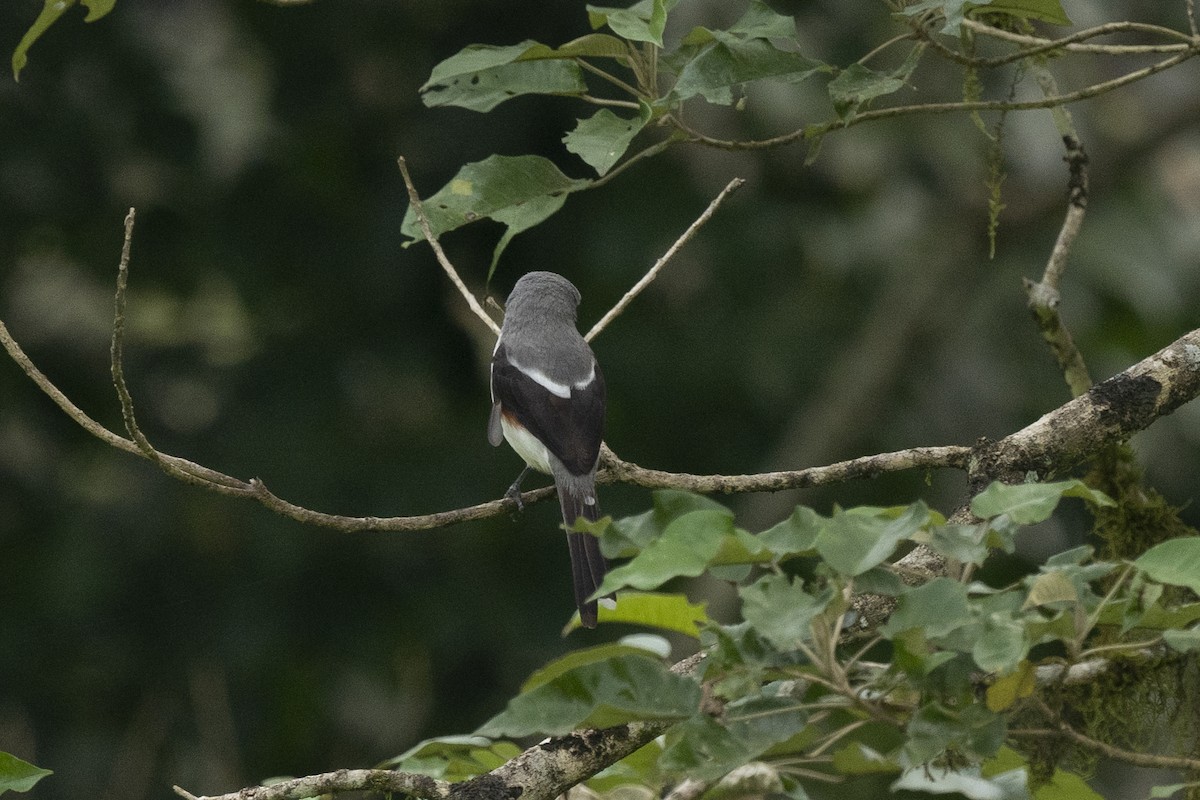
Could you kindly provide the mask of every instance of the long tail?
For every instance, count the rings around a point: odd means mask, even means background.
[[[598,608],[597,600],[587,600],[601,584],[607,570],[607,564],[600,550],[598,540],[590,534],[577,532],[568,532],[567,536],[571,560],[575,601],[584,627],[596,628]],[[596,495],[593,475],[584,475],[556,481],[564,521],[569,528],[579,516],[594,522],[600,516]]]

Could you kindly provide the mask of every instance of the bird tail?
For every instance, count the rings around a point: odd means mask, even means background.
[[[607,564],[600,550],[597,538],[587,533],[568,531],[567,536],[572,566],[574,594],[582,625],[588,628],[596,628],[598,608],[597,600],[587,600],[601,584],[607,570]],[[592,522],[600,518],[593,475],[571,476],[566,479],[559,478],[556,482],[564,521],[569,529],[580,516]]]

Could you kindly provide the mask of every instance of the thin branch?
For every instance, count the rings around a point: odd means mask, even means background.
[[[1060,722],[1055,729],[1013,729],[1008,731],[1008,735],[1023,738],[1053,738],[1066,737],[1082,747],[1109,758],[1140,767],[1186,770],[1191,772],[1200,771],[1200,760],[1185,757],[1142,753],[1126,750],[1098,740],[1079,732],[1064,722]]]
[[[579,99],[594,105],[601,106],[622,108],[636,110],[640,108],[639,104],[635,102],[610,99],[597,97],[587,94],[578,95]]]
[[[592,73],[616,87],[634,97],[643,97],[642,93],[632,86],[613,75],[589,62],[585,59],[577,57],[574,62],[582,68]]]
[[[797,470],[741,475],[701,475],[668,472],[642,467],[619,458],[606,448],[602,453],[598,480],[605,483],[627,483],[651,489],[672,488],[702,493],[734,493],[767,492],[814,487],[861,478],[873,478],[885,473],[914,469],[953,468],[966,470],[973,448],[961,446],[923,447],[862,457],[827,465]]]
[[[423,800],[441,800],[450,796],[451,784],[425,775],[387,770],[371,769],[343,770],[283,781],[269,785],[248,787],[235,792],[211,796],[195,795],[178,786],[173,787],[175,793],[186,800],[296,800],[347,791],[370,790],[386,793],[394,793]]]
[[[685,231],[676,241],[655,263],[650,269],[585,335],[585,340],[591,341],[641,293],[657,276],[660,271],[675,255],[680,249],[690,241],[701,227],[708,222],[727,196],[741,187],[745,183],[744,179],[736,178],[729,182],[705,210]]]
[[[1149,77],[1190,59],[1200,53],[1200,41],[1190,45],[1172,57],[1136,71],[1068,93],[1036,100],[1016,101],[1003,100],[959,101],[898,106],[862,112],[847,119],[832,120],[803,127],[782,135],[763,140],[721,140],[688,130],[688,140],[720,149],[733,150],[748,150],[767,149],[826,134],[834,130],[846,128],[867,122],[917,114],[937,114],[964,111],[1014,111],[1044,109],[1091,98]]]
[[[1065,108],[1054,108],[1055,121],[1066,148],[1065,160],[1069,168],[1067,212],[1040,281],[1023,280],[1028,299],[1028,306],[1047,344],[1053,353],[1072,395],[1076,398],[1092,387],[1092,380],[1081,353],[1064,323],[1060,311],[1060,283],[1072,247],[1082,226],[1088,199],[1088,158],[1069,113]],[[1038,82],[1047,95],[1057,93],[1053,77],[1045,68],[1035,66]]]
[[[445,254],[433,232],[422,202],[410,176],[405,159],[401,156],[396,160],[407,189],[410,201],[422,232],[433,250],[438,261],[476,316],[482,320],[498,338],[501,327],[487,314],[459,276],[456,270]]]

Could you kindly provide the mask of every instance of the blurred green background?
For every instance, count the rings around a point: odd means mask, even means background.
[[[521,464],[512,452],[486,445],[486,363],[492,347],[424,246],[401,248],[406,196],[394,159],[404,154],[424,195],[439,189],[463,163],[495,154],[545,154],[575,177],[588,169],[559,140],[588,109],[557,98],[521,98],[486,114],[422,107],[417,91],[434,64],[470,43],[564,42],[588,31],[582,3],[343,1],[284,8],[245,0],[120,1],[112,15],[87,26],[74,8],[35,45],[20,82],[0,81],[0,317],[56,385],[109,429],[122,430],[108,364],[113,289],[126,209],[137,206],[125,367],[143,428],[160,449],[243,478],[260,476],[276,494],[317,511],[382,516],[440,511],[499,497]],[[552,502],[508,518],[415,534],[338,534],[286,521],[259,507],[178,483],[79,430],[6,358],[0,376],[0,748],[55,771],[31,797],[167,798],[172,782],[204,794],[232,790],[270,776],[374,764],[431,735],[469,732],[498,710],[529,672],[570,647],[615,637],[622,629],[558,635],[571,610],[568,564]],[[602,315],[735,175],[749,182],[595,345],[611,391],[607,442],[626,459],[666,470],[734,473],[813,465],[879,451],[1005,436],[1067,399],[1067,392],[1025,309],[1020,278],[1039,276],[1065,211],[1066,166],[1048,111],[1008,118],[1003,212],[996,258],[986,257],[987,141],[964,114],[867,124],[829,136],[812,167],[802,146],[745,154],[681,145],[598,190],[571,197],[562,212],[510,245],[489,291],[499,299],[525,270],[555,269],[582,288],[584,328]],[[1109,376],[1200,324],[1200,65],[1191,63],[1072,109],[1093,163],[1091,207],[1066,277],[1064,312],[1097,380]],[[761,530],[801,501],[816,508],[923,498],[949,512],[962,495],[961,475],[901,475],[826,490],[729,499],[744,526]],[[878,2],[773,3],[797,18],[807,54],[845,65],[900,30]],[[810,87],[752,86],[743,112],[695,108],[690,123],[716,136],[747,139],[781,133],[830,114],[819,80]],[[1200,409],[1190,404],[1134,441],[1152,482],[1177,504],[1192,499],[1200,456]],[[1063,3],[1079,26],[1126,18],[1184,27],[1183,2]],[[446,250],[480,293],[499,226],[484,222],[446,236]],[[929,59],[897,103],[956,98],[959,73]],[[1115,75],[1138,62],[1079,57],[1051,66],[1066,91]],[[736,19],[741,4],[692,0],[677,8],[668,35]],[[25,0],[0,6],[0,49],[9,54],[43,4]],[[616,516],[646,509],[647,491],[607,486],[602,502]],[[1068,533],[1049,525],[1028,543],[1029,558],[1060,548]],[[721,618],[729,601],[720,586],[684,586]],[[1004,96],[1012,73],[988,77],[989,90]]]

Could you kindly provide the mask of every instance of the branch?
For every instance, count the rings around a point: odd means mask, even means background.
[[[197,796],[178,786],[173,786],[174,792],[186,800],[300,800],[339,792],[359,790],[372,790],[387,793],[395,793],[424,800],[439,800],[450,796],[450,784],[425,775],[377,769],[343,770],[304,777],[263,786],[253,786],[223,795]]]
[[[1200,54],[1200,42],[1193,41],[1172,57],[1113,79],[1092,85],[1076,91],[1035,100],[1018,101],[1002,100],[959,101],[898,106],[862,112],[847,119],[836,119],[803,127],[782,135],[762,140],[720,140],[686,128],[689,141],[725,150],[754,150],[771,148],[792,143],[802,139],[812,139],[833,131],[876,120],[919,114],[935,114],[965,111],[1014,111],[1052,108],[1094,97],[1146,78],[1172,67]]]
[[[1087,155],[1075,132],[1069,116],[1062,110],[1060,125],[1067,152],[1065,157],[1070,171],[1068,206],[1063,223],[1040,281],[1024,279],[1024,287],[1028,297],[1028,306],[1045,340],[1054,355],[1073,396],[1077,397],[1092,387],[1092,380],[1082,356],[1060,314],[1060,283],[1070,251],[1081,227],[1086,210],[1088,195]]]
[[[501,328],[484,310],[459,276],[457,271],[449,260],[433,232],[421,200],[409,173],[405,159],[401,156],[396,160],[408,193],[409,199],[423,234],[430,245],[439,263],[477,317],[481,319],[498,338]]]
[[[705,210],[684,232],[676,241],[655,263],[650,269],[587,333],[584,338],[589,342],[605,329],[610,322],[625,310],[632,300],[654,280],[659,272],[675,255],[682,247],[690,241],[698,230],[709,221],[726,197],[744,185],[745,179],[735,178],[713,199]]]

